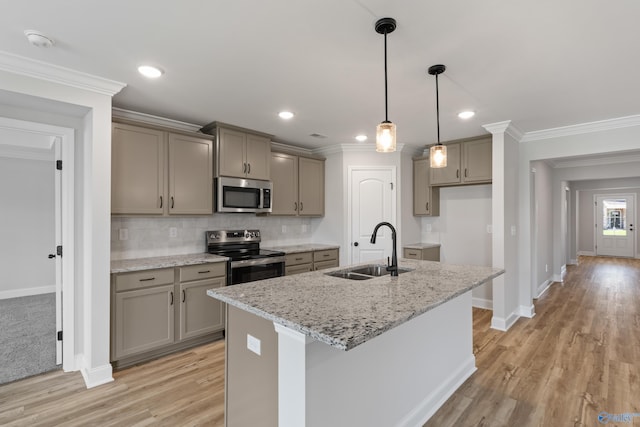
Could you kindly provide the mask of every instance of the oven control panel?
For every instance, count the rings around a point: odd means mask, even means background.
[[[261,242],[260,231],[258,230],[215,230],[215,231],[206,231],[207,240],[207,244],[213,243],[232,242]]]

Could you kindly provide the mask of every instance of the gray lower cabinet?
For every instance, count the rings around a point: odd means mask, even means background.
[[[225,308],[223,303],[206,295],[207,289],[225,286],[226,278],[226,263],[211,263],[191,266],[157,269],[112,275],[111,340],[111,361],[119,368],[177,350],[222,337],[225,320]]]
[[[321,250],[287,254],[285,257],[285,275],[292,275],[330,268],[339,266],[339,249],[327,249],[325,250]]]
[[[421,260],[440,261],[440,246],[424,248],[419,249],[415,248],[403,248],[403,258]]]

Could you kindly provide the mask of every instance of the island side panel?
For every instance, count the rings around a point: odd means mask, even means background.
[[[278,427],[278,336],[274,329],[273,322],[234,307],[227,305],[226,342],[226,396],[225,426],[230,427],[260,426],[269,427]],[[260,341],[260,355],[248,349],[248,334]],[[253,345],[257,344],[254,339]]]
[[[297,376],[292,372],[281,372],[280,379],[281,397],[283,388],[298,389],[298,396],[304,396],[304,422],[295,425],[310,427],[367,425],[384,427],[422,425],[475,370],[475,359],[472,351],[472,326],[471,291],[451,300],[349,351],[342,351],[317,341],[299,342],[297,349],[287,351],[280,345],[280,367],[284,358],[305,378],[304,382],[289,383]],[[280,403],[280,426],[294,425],[281,422],[288,417],[283,411],[295,411],[294,417],[301,417],[300,408]]]

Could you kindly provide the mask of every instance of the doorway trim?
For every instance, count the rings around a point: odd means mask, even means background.
[[[63,356],[62,365],[63,370],[67,372],[77,370],[75,352],[75,280],[74,211],[75,204],[74,191],[74,168],[75,138],[74,129],[40,123],[0,117],[0,128],[8,130],[31,133],[50,137],[52,141],[60,140],[61,158],[55,160],[62,160],[63,170],[61,179],[62,197],[61,203],[62,225],[61,245],[63,246],[64,254],[62,258],[62,275],[63,279],[62,288],[62,322],[64,326],[64,338],[62,342],[62,352]]]
[[[637,206],[636,195],[633,193],[627,193],[621,192],[619,193],[594,193],[593,197],[594,217],[594,221],[595,225],[594,230],[594,243],[593,252],[595,256],[598,256],[598,251],[597,247],[599,240],[599,236],[601,232],[599,217],[599,212],[601,207],[597,205],[598,198],[615,198],[620,197],[625,198],[631,201],[633,217],[627,219],[628,222],[636,224],[637,214]],[[635,234],[630,236],[632,245],[631,252],[631,258],[637,258],[638,249],[637,244],[637,238]]]

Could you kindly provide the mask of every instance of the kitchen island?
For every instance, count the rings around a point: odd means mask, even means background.
[[[209,290],[208,295],[230,304],[227,331],[228,340],[248,346],[249,357],[227,360],[227,390],[237,382],[247,382],[242,369],[228,369],[231,364],[246,363],[246,373],[255,372],[249,364],[262,363],[260,333],[255,336],[245,328],[236,328],[242,336],[234,336],[234,312],[256,316],[260,321],[272,323],[277,333],[277,373],[274,377],[277,402],[277,425],[282,426],[421,426],[475,370],[475,359],[472,352],[471,290],[503,273],[503,270],[486,267],[451,265],[428,261],[400,259],[399,268],[409,270],[394,278],[388,275],[362,280],[350,280],[326,274],[345,269],[339,268]],[[228,416],[226,424],[230,427],[243,424]],[[253,405],[245,405],[247,414],[252,411]],[[228,408],[234,395],[227,395]],[[255,402],[257,408],[265,403]]]

